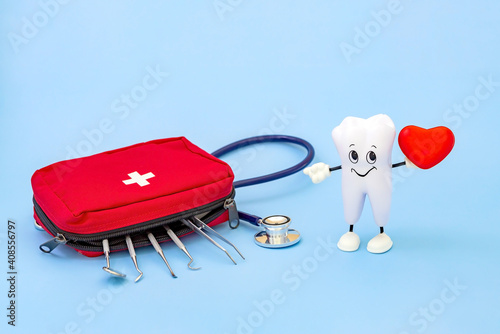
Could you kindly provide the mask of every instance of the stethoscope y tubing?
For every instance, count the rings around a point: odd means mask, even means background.
[[[295,165],[284,170],[262,176],[247,179],[234,182],[234,187],[237,188],[245,187],[272,181],[286,177],[298,172],[307,166],[314,159],[314,148],[310,143],[303,139],[297,137],[282,135],[264,135],[247,138],[227,145],[213,152],[212,155],[219,158],[225,154],[250,145],[270,142],[274,143],[278,142],[295,144],[304,147],[307,151],[307,155],[302,161]],[[254,225],[258,226],[262,218],[254,215],[239,211],[239,215],[240,219],[244,220]]]

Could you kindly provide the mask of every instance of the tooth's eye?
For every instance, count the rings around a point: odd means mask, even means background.
[[[349,153],[349,158],[351,162],[355,164],[356,163],[358,162],[359,156],[358,158],[358,154],[355,150],[351,150]]]
[[[375,152],[371,151],[369,151],[366,156],[366,159],[368,163],[373,164],[376,162],[376,156]]]

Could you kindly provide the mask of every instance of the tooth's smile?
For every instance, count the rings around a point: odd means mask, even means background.
[[[377,169],[375,166],[370,169],[364,174],[360,174],[353,168],[351,168],[351,172],[353,172],[354,171],[357,175],[361,177],[366,177],[364,176],[368,175],[368,173],[375,169],[375,170]]]

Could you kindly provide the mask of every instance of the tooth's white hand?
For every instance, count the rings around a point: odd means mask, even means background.
[[[409,159],[405,156],[405,164],[407,168],[419,169],[419,167],[418,167]]]
[[[304,169],[303,172],[311,178],[312,182],[316,184],[321,182],[331,175],[331,173],[329,169],[330,168],[328,164],[322,163],[317,163],[309,167]]]

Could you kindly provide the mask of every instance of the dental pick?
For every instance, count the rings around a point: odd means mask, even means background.
[[[109,243],[108,239],[103,239],[102,243],[103,245],[103,251],[105,255],[106,259],[107,266],[103,267],[103,270],[112,275],[114,275],[120,277],[126,277],[126,275],[119,272],[110,268],[110,250]]]
[[[168,226],[164,226],[165,229],[170,237],[178,247],[179,248],[189,257],[190,261],[187,266],[192,270],[197,270],[202,268],[200,267],[192,267],[191,265],[194,261],[192,257],[185,246],[173,231]]]
[[[154,236],[150,231],[147,235],[151,243],[157,252],[161,257],[167,266],[172,276],[172,277],[177,278],[177,277],[172,270],[165,256],[161,247],[158,242]]]
[[[139,277],[138,275],[134,282],[137,282],[142,278],[143,274],[143,272],[139,269],[138,265],[135,251],[131,237],[128,234],[126,237],[126,242],[128,250],[136,269],[139,273]]]

